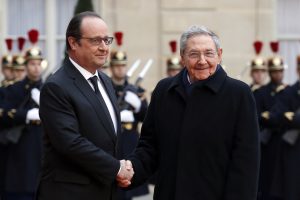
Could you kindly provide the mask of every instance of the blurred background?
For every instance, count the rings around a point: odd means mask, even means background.
[[[194,24],[205,25],[219,35],[223,49],[223,63],[228,74],[234,78],[238,78],[248,83],[250,82],[248,62],[255,56],[253,42],[259,40],[265,43],[260,54],[266,58],[272,55],[269,43],[273,41],[279,41],[279,53],[283,58],[288,67],[285,73],[284,83],[293,83],[296,79],[296,57],[300,52],[300,25],[298,21],[300,17],[300,0],[294,0],[174,0],[64,0],[0,0],[0,55],[7,53],[5,38],[11,38],[15,40],[20,36],[27,38],[27,31],[33,28],[39,30],[40,35],[38,44],[49,63],[47,70],[44,74],[44,78],[59,67],[64,57],[65,43],[65,32],[68,22],[74,14],[76,9],[90,8],[102,16],[109,26],[111,35],[118,30],[124,33],[122,49],[127,52],[129,68],[136,59],[140,59],[143,66],[149,58],[153,59],[153,64],[142,84],[149,92],[153,89],[158,80],[166,76],[166,60],[172,54],[169,45],[170,40],[179,40],[181,33],[190,26]],[[13,46],[13,52],[18,52],[16,41]],[[24,49],[31,45],[27,41]],[[112,49],[117,46],[113,43]]]

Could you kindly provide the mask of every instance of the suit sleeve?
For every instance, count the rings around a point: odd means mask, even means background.
[[[233,139],[233,144],[231,156],[231,161],[228,167],[228,174],[226,182],[225,191],[225,200],[255,200],[257,197],[258,180],[259,168],[260,154],[258,134],[258,126],[256,110],[255,106],[255,102],[250,90],[245,89],[242,95],[238,111],[237,117],[236,130],[235,135]]]
[[[75,110],[72,105],[72,100],[60,86],[50,82],[45,84],[41,91],[40,108],[40,115],[46,136],[50,142],[51,146],[60,154],[81,168],[92,177],[105,184],[110,184],[114,181],[120,167],[120,162],[103,150],[95,145],[81,134],[78,125]]]

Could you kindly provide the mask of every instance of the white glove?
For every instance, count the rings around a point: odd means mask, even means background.
[[[134,116],[132,111],[126,110],[122,110],[120,113],[121,122],[134,122]]]
[[[128,103],[135,109],[135,113],[139,112],[141,108],[141,101],[138,96],[134,93],[130,91],[126,91],[125,100]]]
[[[26,117],[26,123],[28,123],[32,120],[40,120],[39,113],[39,109],[37,108],[33,108],[29,110],[28,111]]]
[[[31,91],[31,97],[39,106],[40,104],[40,92],[37,88],[33,88]]]

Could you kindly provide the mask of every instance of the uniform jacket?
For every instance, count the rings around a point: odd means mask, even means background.
[[[2,160],[5,166],[5,175],[2,180],[5,180],[4,189],[7,192],[28,192],[33,193],[36,189],[39,174],[41,166],[42,150],[42,129],[40,123],[26,123],[26,117],[28,110],[39,107],[31,98],[31,89],[35,88],[39,89],[42,83],[41,81],[33,82],[26,78],[25,79],[7,87],[6,90],[6,94],[3,103],[3,115],[1,119],[0,118],[2,127],[12,127],[18,125],[25,125],[18,143],[6,145],[6,152],[5,159]]]
[[[183,78],[184,70],[173,78],[166,78],[159,82],[153,93],[146,117],[144,121],[138,146],[134,154],[128,158],[132,160],[135,172],[132,184],[138,184],[142,182],[157,169],[158,170],[157,179],[154,195],[154,200],[180,200],[184,199],[195,200],[256,200],[259,161],[258,126],[254,99],[248,85],[227,76],[224,70],[220,67],[214,75],[204,81],[194,83],[190,95],[186,94],[183,84]]]
[[[280,165],[282,180],[282,198],[285,200],[296,200],[300,199],[300,192],[299,188],[300,182],[300,173],[299,169],[300,167],[300,136],[298,136],[294,145],[288,143],[282,139],[280,145],[281,143],[281,156]],[[283,135],[285,131],[298,130],[300,133],[300,83],[298,80],[296,83],[286,89],[279,102],[276,106],[279,112],[277,114],[281,116],[280,118],[283,125]],[[288,120],[284,117],[284,112],[294,112],[295,114],[292,120]]]
[[[45,148],[41,179],[38,190],[38,199],[49,199],[63,200],[68,199],[77,200],[87,199],[91,200],[96,199],[101,199],[106,200],[115,199],[115,192],[116,188],[115,179],[120,167],[119,161],[115,157],[117,153],[117,138],[112,123],[103,108],[105,102],[100,102],[95,93],[86,80],[67,58],[65,64],[54,74],[48,79],[41,91],[40,110],[40,116],[42,121],[45,134],[44,140]],[[121,128],[116,99],[110,79],[100,71],[99,73],[100,78],[109,96],[117,116],[118,126],[118,132]]]
[[[257,107],[259,123],[262,137],[265,131],[269,132],[270,135],[268,141],[269,142],[261,143],[261,155],[260,176],[259,199],[267,199],[271,197],[282,197],[282,190],[281,190],[283,181],[281,171],[281,157],[282,151],[281,146],[282,140],[281,138],[283,133],[281,124],[280,119],[276,113],[277,113],[278,106],[277,105],[279,100],[284,94],[287,86],[282,84],[277,84],[270,82],[263,86],[254,93]],[[266,111],[270,113],[268,118],[262,117],[262,113]]]

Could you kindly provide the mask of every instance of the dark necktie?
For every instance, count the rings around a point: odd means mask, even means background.
[[[94,88],[95,92],[98,97],[101,96],[102,99],[102,97],[99,90],[97,80],[98,82],[98,78],[96,75],[88,79],[91,81],[91,82]]]
[[[104,106],[103,107],[106,114],[108,118],[111,123],[111,125],[114,131],[114,126],[112,120],[112,118],[110,114],[106,104],[99,90],[98,83],[97,84],[98,78],[96,75],[88,79],[91,81],[91,82],[94,88],[96,96],[97,96],[100,101]]]

